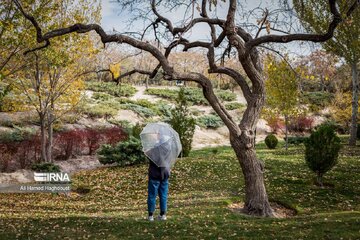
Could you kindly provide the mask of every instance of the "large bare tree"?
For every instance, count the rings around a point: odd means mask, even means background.
[[[38,21],[22,7],[18,0],[13,0],[24,16],[33,24],[37,33],[36,38],[38,43],[43,44],[33,50],[48,46],[53,38],[72,33],[85,33],[93,30],[99,35],[103,44],[109,43],[128,44],[135,48],[148,52],[158,61],[158,65],[152,72],[136,69],[122,75],[127,76],[131,73],[138,73],[147,74],[153,77],[161,67],[166,80],[173,80],[194,81],[202,87],[204,96],[215,111],[221,118],[229,130],[230,134],[230,141],[240,164],[245,180],[245,205],[244,209],[248,214],[260,216],[273,216],[273,211],[270,206],[264,183],[264,163],[257,158],[254,148],[255,142],[255,129],[265,98],[264,78],[261,57],[257,49],[261,45],[268,43],[286,43],[294,41],[303,41],[322,42],[332,38],[336,27],[343,21],[343,17],[349,16],[359,5],[359,0],[354,0],[345,13],[340,13],[337,7],[337,0],[324,1],[332,15],[326,32],[310,34],[289,34],[279,30],[279,34],[258,34],[262,29],[269,30],[270,26],[265,13],[258,32],[252,35],[243,28],[236,20],[238,4],[238,0],[229,0],[227,14],[224,19],[210,17],[208,12],[209,6],[217,2],[212,0],[192,1],[185,1],[189,7],[193,4],[198,4],[197,8],[200,13],[198,17],[190,18],[186,24],[179,27],[174,26],[173,21],[159,13],[158,2],[154,0],[150,1],[150,11],[155,17],[153,22],[149,26],[155,29],[160,25],[165,25],[164,31],[171,35],[173,40],[164,50],[148,41],[143,40],[143,36],[137,38],[131,35],[116,33],[106,33],[102,27],[96,24],[87,24],[79,23],[63,28],[50,30],[44,34]],[[181,72],[174,69],[168,58],[176,46],[183,46],[183,52],[196,47],[207,50],[208,72],[212,74],[224,74],[234,79],[241,89],[247,102],[247,107],[239,124],[231,117],[214,92],[211,82],[204,74],[196,72]],[[246,77],[236,70],[219,64],[215,57],[216,50],[225,44],[234,51],[246,74]],[[200,23],[209,25],[211,40],[207,41],[190,41],[184,38],[184,34],[191,30]],[[142,1],[123,1],[132,5]]]

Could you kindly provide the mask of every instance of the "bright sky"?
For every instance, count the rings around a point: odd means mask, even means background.
[[[128,26],[129,24],[128,22],[131,17],[131,12],[124,12],[120,14],[120,10],[119,6],[117,2],[113,0],[102,0],[102,21],[101,23],[104,29],[108,31],[112,31],[115,30],[119,32],[125,32],[129,31],[134,32],[143,30],[145,27],[143,21],[138,21],[133,24],[129,30]],[[207,40],[210,38],[209,33],[209,29],[207,24],[197,24],[190,33],[187,34],[186,38],[192,40]],[[250,10],[254,9],[257,7],[269,8],[269,11],[274,10],[277,0],[267,0],[263,1],[259,0],[249,0],[244,7]],[[291,52],[295,54],[307,54],[310,50],[307,44],[292,43],[290,44],[286,44],[286,48]],[[171,19],[174,23],[178,22],[182,19],[184,11],[171,12],[171,14],[164,9],[159,9],[159,12],[165,16]],[[220,5],[216,9],[216,16],[223,19],[226,15],[228,8],[227,3],[223,3],[223,1],[218,1]],[[250,20],[252,23],[256,24],[256,19],[260,18],[260,11],[257,11],[258,17],[254,17],[255,15],[251,13]],[[238,16],[238,20],[242,18],[242,16]],[[283,48],[284,48],[284,45],[278,45]],[[196,9],[194,13],[197,13]]]

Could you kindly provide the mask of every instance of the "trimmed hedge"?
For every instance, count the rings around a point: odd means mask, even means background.
[[[278,140],[275,135],[271,134],[269,134],[265,139],[265,143],[268,148],[271,149],[275,149],[278,143]]]
[[[101,146],[101,147],[97,154],[98,154],[100,163],[105,164],[111,164],[116,163],[120,166],[128,166],[145,163],[148,161],[145,155],[142,150],[142,146],[140,141],[141,140],[130,135],[130,138],[126,141],[118,143],[116,146],[107,145],[107,144]]]

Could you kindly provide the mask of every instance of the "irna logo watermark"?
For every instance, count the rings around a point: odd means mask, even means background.
[[[34,172],[34,180],[37,182],[70,182],[70,177],[68,173],[58,172],[60,173],[38,173]]]

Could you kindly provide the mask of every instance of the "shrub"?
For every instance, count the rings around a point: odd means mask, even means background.
[[[229,91],[223,90],[219,90],[215,92],[217,93],[217,94],[220,99],[224,101],[235,101],[236,99],[236,94],[233,93]]]
[[[217,128],[223,126],[223,123],[220,117],[216,115],[211,114],[209,115],[205,115],[200,117],[196,120],[198,124],[199,125],[206,128],[216,129]]]
[[[54,144],[60,151],[59,156],[55,156],[56,159],[66,160],[72,157],[76,154],[80,154],[85,145],[84,141],[85,137],[86,131],[78,129],[74,129],[74,130],[65,131],[63,132],[59,132],[55,137]]]
[[[273,133],[277,133],[282,129],[283,129],[285,125],[283,120],[278,117],[269,115],[271,116],[263,116],[264,118],[267,122],[267,124],[271,129]]]
[[[85,143],[88,149],[88,154],[91,155],[95,153],[95,152],[100,146],[103,142],[102,142],[104,137],[103,136],[100,129],[92,129],[88,128],[90,129],[84,130],[86,131],[84,135],[85,139]]]
[[[32,165],[31,169],[36,172],[60,172],[60,168],[59,166],[52,163],[37,163]]]
[[[231,110],[240,109],[245,107],[245,105],[238,102],[231,102],[233,103],[229,103],[225,104],[225,108],[228,110]]]
[[[275,135],[271,134],[269,134],[265,139],[265,143],[268,148],[271,149],[275,149],[278,143],[278,140]]]
[[[127,138],[127,134],[126,133],[122,128],[118,127],[110,127],[112,128],[107,128],[102,131],[103,137],[106,144],[109,144],[113,146],[117,144],[117,143],[126,139]]]
[[[123,104],[123,108],[126,109],[134,111],[137,114],[141,117],[144,118],[149,118],[155,116],[155,114],[153,110],[149,109],[149,108],[134,104],[130,103],[126,104]]]
[[[15,170],[18,168],[25,168],[31,165],[35,161],[40,160],[40,137],[36,134],[30,129],[26,128],[21,128],[17,127],[14,131],[2,133],[1,135],[0,142],[1,147],[0,147],[1,169],[3,171],[8,171]]]
[[[314,120],[313,118],[305,116],[300,116],[291,119],[289,124],[288,129],[291,132],[304,132],[308,130],[311,130],[313,126]]]
[[[15,142],[20,142],[26,139],[29,139],[34,133],[33,129],[29,128],[25,128],[14,126],[15,130],[14,131],[4,132],[0,135],[0,142],[6,143]]]
[[[131,136],[136,137],[134,138],[140,139],[140,132],[141,134],[143,127],[144,129],[144,125],[143,125],[139,123],[135,123],[137,124],[133,126],[131,130]]]
[[[123,84],[122,85],[118,85],[114,82],[101,82],[93,81],[89,81],[87,82],[86,83],[86,89],[98,92],[104,92],[117,97],[129,97],[133,96],[136,92],[136,88],[132,86]]]
[[[117,110],[108,106],[109,105],[101,104],[97,104],[93,106],[88,105],[84,107],[83,112],[89,116],[91,118],[100,118],[105,117],[107,120],[107,118],[115,116],[117,114]]]
[[[154,106],[155,105],[148,100],[146,99],[139,99],[134,102],[134,103],[143,107],[148,108],[153,108]]]
[[[163,102],[157,102],[156,109],[157,113],[161,116],[162,116],[165,122],[167,122],[172,116],[171,110],[171,106],[170,105]]]
[[[288,144],[292,144],[297,145],[304,143],[307,137],[297,136],[289,136],[288,139]]]
[[[203,93],[201,88],[196,88],[186,87],[188,88],[184,88],[185,96],[186,100],[188,101],[190,105],[208,105],[208,101],[204,98]],[[176,100],[178,96],[178,90],[167,89],[163,89],[151,88],[152,89],[147,89],[145,92],[150,95],[154,95],[174,101],[176,101]],[[236,96],[233,92],[223,90],[219,90],[215,92],[219,98],[224,101],[232,101],[236,100]]]
[[[92,98],[97,100],[104,101],[110,100],[114,98],[114,97],[106,93],[100,92],[95,92],[94,94],[93,92]]]
[[[313,172],[317,174],[317,183],[322,185],[322,178],[324,174],[330,170],[336,165],[340,148],[341,148],[340,139],[336,134],[332,125],[320,125],[316,131],[311,134],[309,138],[305,142],[305,159],[308,166]]]
[[[116,163],[120,166],[127,166],[139,164],[147,162],[147,159],[145,155],[142,151],[142,146],[140,140],[132,136],[126,141],[120,142],[114,147],[110,145],[106,144],[101,146],[100,150],[98,151],[99,161],[103,164],[109,164]]]
[[[149,95],[153,95],[161,97],[166,99],[175,100],[177,96],[177,92],[176,90],[166,89],[148,88],[150,89],[146,89],[145,93]]]
[[[195,126],[196,122],[195,119],[190,116],[188,108],[188,104],[185,96],[185,92],[183,88],[179,92],[177,101],[177,105],[171,112],[172,117],[170,118],[169,122],[172,127],[179,135],[180,140],[182,145],[182,156],[186,157],[190,154],[193,137],[195,130]]]

